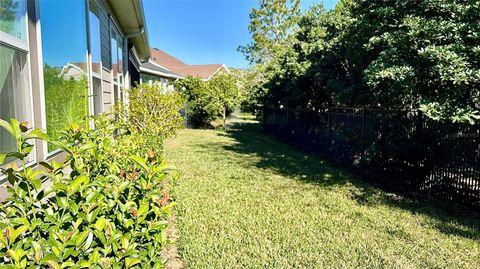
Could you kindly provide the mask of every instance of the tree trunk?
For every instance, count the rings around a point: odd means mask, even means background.
[[[223,110],[223,128],[226,129],[226,107],[224,107]]]

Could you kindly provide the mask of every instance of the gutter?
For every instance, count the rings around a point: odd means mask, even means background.
[[[137,55],[141,62],[146,62],[150,57],[150,49],[148,39],[148,33],[144,16],[142,0],[107,0],[109,4],[125,35],[125,39],[130,39],[135,48]]]
[[[174,79],[183,79],[183,77],[177,75],[171,74],[169,74],[162,72],[154,70],[140,66],[140,70],[141,72],[150,74],[154,75],[161,76]]]
[[[123,47],[126,48],[128,47],[128,40],[141,35],[144,34],[145,30],[143,26],[142,28],[141,26],[140,31],[127,34],[126,34],[124,39],[123,40]],[[148,56],[147,58],[139,59],[141,63],[148,62],[149,58]],[[124,63],[124,70],[128,70],[128,61]],[[128,54],[128,49],[127,52]]]

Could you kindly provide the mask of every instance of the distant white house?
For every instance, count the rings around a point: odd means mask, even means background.
[[[79,80],[87,75],[87,72],[85,71],[80,67],[72,63],[67,63],[69,64],[64,65],[61,70],[59,76],[63,78],[64,79],[70,79]]]

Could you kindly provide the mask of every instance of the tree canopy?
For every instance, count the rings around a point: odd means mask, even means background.
[[[459,1],[451,0],[440,1],[430,0],[341,0],[335,9],[328,11],[321,5],[315,5],[302,13],[292,12],[290,17],[284,17],[284,10],[279,11],[273,7],[285,5],[285,1],[268,0],[269,5],[260,5],[260,10],[252,10],[251,30],[254,42],[246,56],[263,55],[266,45],[272,42],[278,45],[272,58],[264,57],[257,58],[257,64],[263,65],[265,81],[262,85],[266,93],[260,97],[271,105],[280,105],[296,108],[316,110],[336,106],[371,107],[389,109],[423,110],[434,119],[472,122],[479,118],[480,98],[480,2],[472,0]],[[263,39],[254,38],[258,33],[259,18],[258,13],[276,17],[273,13],[279,13],[278,17],[290,20],[284,33],[285,43],[276,43],[271,35],[264,35]],[[260,23],[271,26],[276,24]]]

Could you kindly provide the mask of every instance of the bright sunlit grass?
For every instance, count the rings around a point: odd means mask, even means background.
[[[310,156],[261,133],[258,125],[251,116],[246,121],[244,114],[242,119],[234,119],[238,124],[227,132],[211,130],[184,130],[166,144],[166,159],[174,163],[184,174],[175,187],[176,198],[179,204],[177,208],[177,224],[180,235],[179,247],[186,266],[190,268],[480,268],[480,234],[479,221],[455,217],[439,210],[388,194],[367,185],[344,170],[338,168],[319,158]]]

